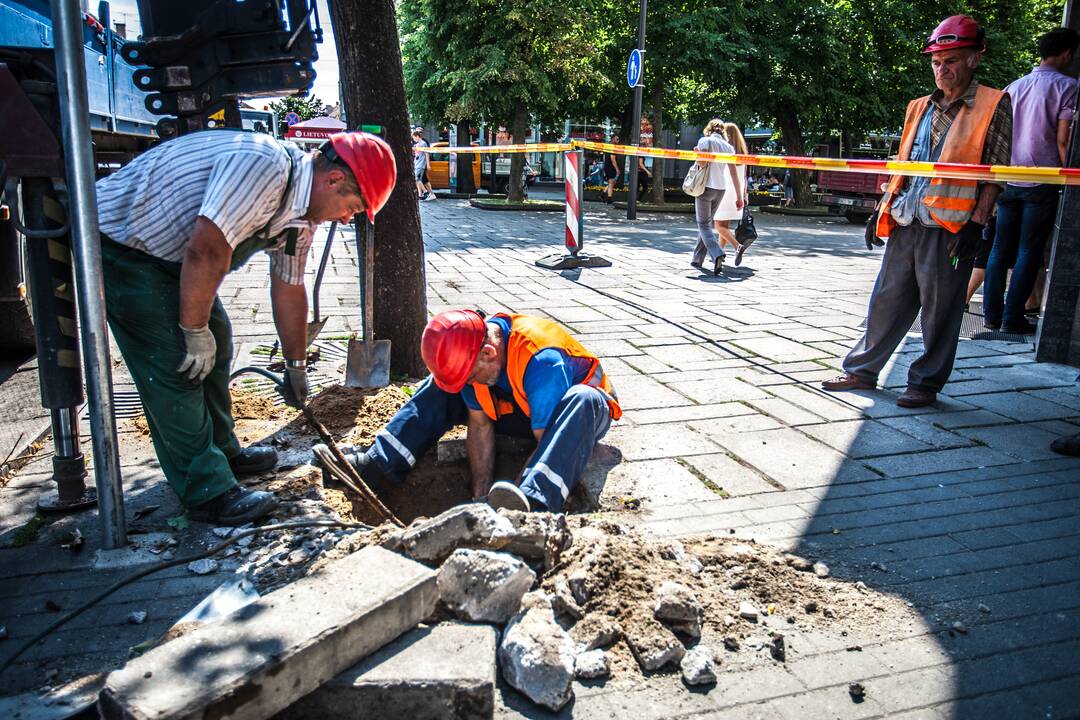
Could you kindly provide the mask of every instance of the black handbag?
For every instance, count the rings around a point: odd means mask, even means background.
[[[742,245],[746,247],[753,243],[758,237],[752,214],[748,208],[744,208],[742,217],[735,231],[736,240]]]

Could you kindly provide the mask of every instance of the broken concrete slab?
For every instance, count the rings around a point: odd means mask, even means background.
[[[691,649],[682,659],[680,665],[684,682],[691,686],[716,683],[715,662],[713,650],[705,646],[699,645]]]
[[[574,598],[566,582],[559,579],[554,586],[554,592],[551,599],[552,605],[557,615],[568,617],[574,620],[580,620],[586,615]]]
[[[609,662],[607,653],[602,650],[597,649],[585,652],[578,655],[575,662],[575,673],[578,678],[583,679],[595,679],[607,676],[610,671]]]
[[[161,561],[159,547],[167,546],[176,544],[174,536],[168,533],[146,533],[140,535],[132,536],[127,545],[113,550],[100,549],[96,550],[90,565],[91,570],[111,570],[128,568],[157,563]]]
[[[680,662],[685,653],[685,648],[670,630],[655,620],[649,627],[640,628],[633,634],[628,633],[626,637],[628,646],[642,670],[647,672],[657,670],[671,663]]]
[[[605,647],[615,643],[623,636],[623,629],[617,621],[606,615],[592,612],[570,629],[570,634],[577,646],[579,653]]]
[[[534,607],[514,618],[506,628],[499,649],[499,663],[503,676],[510,685],[535,703],[557,712],[573,698],[572,684],[575,667],[574,641],[556,622],[553,612],[550,608]]]
[[[701,636],[702,608],[696,596],[690,588],[680,583],[668,581],[661,584],[655,591],[654,617],[675,631],[696,638]]]
[[[354,666],[346,670],[278,715],[276,720],[365,720],[376,717],[386,720],[489,720],[493,715],[496,678],[496,631],[492,626],[442,623],[434,626],[421,626],[405,634]]]
[[[522,598],[535,581],[536,575],[523,561],[509,554],[484,550],[458,549],[446,560],[438,571],[437,582],[441,601],[452,613],[461,619],[476,622],[492,622],[502,625],[519,612]]]
[[[473,503],[454,507],[433,518],[416,523],[407,528],[398,538],[397,547],[402,553],[417,561],[433,564],[440,564],[458,548],[469,547],[492,549],[501,549],[514,533],[514,525],[487,504]]]
[[[110,674],[99,698],[99,709],[105,720],[192,720],[210,717],[227,717],[231,720],[261,720],[281,710],[432,614],[438,596],[434,571],[382,548],[368,547],[331,564],[319,572],[265,596],[234,613],[150,651]]]
[[[571,546],[573,539],[566,522],[566,515],[560,514],[526,512],[502,509],[498,513],[509,520],[514,527],[514,531],[501,548],[507,552],[529,559],[547,559],[549,553],[557,555]]]

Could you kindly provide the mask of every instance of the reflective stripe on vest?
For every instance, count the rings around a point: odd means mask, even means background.
[[[973,107],[963,105],[946,133],[939,163],[980,164],[988,129],[1004,92],[981,85],[977,88]],[[931,217],[949,232],[957,233],[969,219],[975,207],[978,193],[978,182],[971,180],[933,178],[924,198],[924,203],[929,209]],[[930,111],[930,95],[910,102],[907,109],[898,160],[909,160],[917,129],[924,113]],[[890,180],[883,198],[876,228],[877,237],[887,240],[896,224],[889,210],[893,200],[905,181],[903,176],[893,175]]]
[[[582,383],[596,388],[604,393],[612,419],[618,420],[622,414],[615,390],[610,381],[600,367],[599,359],[576,340],[563,328],[553,321],[533,316],[498,314],[493,317],[509,320],[511,329],[510,336],[506,341],[507,373],[515,401],[527,417],[531,413],[524,389],[524,375],[529,362],[540,351],[550,348],[560,349],[570,357],[585,358],[591,360],[591,368]],[[485,414],[493,420],[512,412],[513,408],[507,401],[494,398],[488,386],[478,383],[472,384],[477,400]]]

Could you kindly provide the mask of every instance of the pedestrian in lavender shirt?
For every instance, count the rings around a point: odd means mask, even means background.
[[[1024,316],[1025,304],[1042,266],[1044,248],[1055,218],[1059,192],[1058,186],[1050,184],[1010,183],[998,199],[996,236],[987,264],[984,292],[984,320],[986,328],[1022,334],[1033,334],[1036,328]],[[1039,49],[1042,62],[1032,72],[1010,84],[1005,90],[1011,96],[1013,107],[1012,165],[1063,167],[1077,98],[1077,81],[1061,72],[1071,64],[1080,41],[1080,35],[1073,29],[1057,28],[1039,38]],[[1013,274],[1006,293],[1005,282],[1008,269],[1015,259]]]

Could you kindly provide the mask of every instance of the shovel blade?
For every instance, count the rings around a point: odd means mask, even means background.
[[[349,341],[346,368],[345,386],[356,388],[379,388],[387,386],[390,381],[390,362],[391,340],[380,340],[372,342],[352,339]]]
[[[326,322],[327,318],[321,320],[308,322],[306,331],[307,347],[311,346],[317,338]]]

